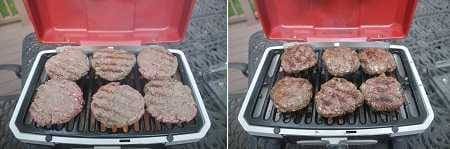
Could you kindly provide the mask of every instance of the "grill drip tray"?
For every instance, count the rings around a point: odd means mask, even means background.
[[[259,76],[249,100],[247,108],[245,110],[244,117],[250,125],[262,126],[278,128],[307,129],[357,129],[370,128],[393,127],[421,124],[427,117],[427,112],[423,103],[423,99],[420,95],[416,85],[413,80],[412,71],[407,60],[406,53],[398,49],[388,49],[394,56],[397,66],[396,71],[388,75],[396,77],[398,81],[402,84],[406,101],[399,111],[393,112],[379,112],[375,111],[365,104],[352,113],[338,118],[326,119],[321,117],[316,111],[313,99],[306,108],[295,112],[285,113],[278,112],[271,99],[270,91],[276,81],[285,76],[280,70],[280,59],[284,49],[274,49],[269,52],[263,65]],[[308,79],[313,85],[313,90],[314,94],[320,90],[320,85],[324,83],[332,77],[326,70],[320,57],[325,49],[317,47],[316,52],[319,62],[316,66],[295,76]],[[358,87],[365,81],[371,77],[364,73],[360,68],[357,72],[343,77],[352,82]],[[359,52],[362,49],[353,48]]]
[[[96,93],[97,89],[101,86],[110,82],[97,77],[92,68],[90,70],[88,74],[76,82],[83,92],[85,104],[80,114],[67,123],[58,125],[53,125],[45,127],[37,127],[35,123],[32,121],[28,110],[34,95],[39,85],[45,83],[48,79],[44,69],[45,62],[56,53],[47,53],[42,56],[39,61],[33,78],[28,89],[16,121],[16,125],[22,133],[29,133],[55,136],[78,137],[111,138],[125,137],[123,138],[140,137],[167,136],[181,134],[186,134],[199,132],[203,125],[203,121],[201,114],[197,113],[195,119],[189,122],[180,124],[166,124],[158,122],[146,112],[142,118],[136,123],[127,127],[121,128],[106,128],[98,121],[94,118],[90,110],[90,104],[92,100],[92,95]],[[139,91],[143,96],[143,88],[146,82],[137,69],[137,64],[136,64],[130,74],[123,80],[119,83],[128,85]],[[177,57],[179,65],[177,75],[173,78],[180,80],[184,84],[192,87],[187,77],[187,73],[183,66],[180,55],[175,54]],[[92,59],[92,54],[88,54],[89,59]]]

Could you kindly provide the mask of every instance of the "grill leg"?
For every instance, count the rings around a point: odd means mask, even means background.
[[[249,136],[249,140],[248,149],[280,149],[284,148],[285,144],[285,143],[283,139],[279,139],[269,138],[263,137]]]

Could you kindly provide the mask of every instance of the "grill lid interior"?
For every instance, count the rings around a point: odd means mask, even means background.
[[[398,39],[406,38],[413,19],[417,0],[281,0],[256,0],[255,4],[259,14],[261,23],[267,38],[277,40],[315,41],[356,41],[375,40]]]
[[[179,42],[184,39],[187,28],[195,2],[195,0],[23,0],[33,26],[39,40],[44,43],[63,43],[81,45],[79,44],[102,45],[136,45],[154,43]]]

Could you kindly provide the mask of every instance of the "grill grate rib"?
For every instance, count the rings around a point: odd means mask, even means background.
[[[406,99],[405,103],[399,111],[393,112],[376,112],[365,104],[359,108],[354,112],[341,117],[327,119],[323,118],[316,112],[314,99],[306,108],[298,111],[286,113],[281,113],[277,111],[271,99],[270,91],[276,81],[285,76],[281,69],[281,56],[284,49],[277,49],[269,52],[253,92],[246,110],[244,116],[251,125],[288,128],[309,129],[338,129],[393,127],[396,126],[411,125],[420,123],[426,118],[426,114],[420,114],[426,112],[420,96],[412,88],[416,88],[415,83],[410,79],[412,74],[409,65],[406,60],[406,55],[402,51],[395,49],[388,49],[394,56],[397,66],[395,73],[387,74],[395,77],[402,85]],[[314,94],[320,90],[320,85],[324,83],[332,77],[326,70],[321,58],[324,49],[318,47],[316,54],[319,61],[316,66],[308,70],[295,75],[295,77],[301,77],[309,80],[313,85],[313,90]],[[356,73],[342,77],[354,83],[358,88],[363,82],[372,77],[364,73],[360,68]],[[362,49],[356,49],[358,52]]]
[[[74,137],[104,137],[108,138],[125,137],[147,137],[174,134],[182,134],[198,132],[202,128],[203,122],[199,112],[194,120],[180,124],[165,124],[158,122],[146,112],[140,120],[136,123],[127,127],[119,128],[107,128],[98,121],[96,121],[90,110],[91,98],[100,86],[105,85],[109,82],[95,75],[93,69],[90,70],[87,75],[76,82],[83,92],[83,96],[85,103],[82,111],[72,120],[64,124],[53,125],[44,127],[37,127],[35,122],[32,121],[28,111],[30,105],[35,92],[36,92],[39,85],[45,83],[48,79],[43,68],[46,60],[55,54],[54,53],[44,55],[41,58],[36,70],[35,79],[32,80],[30,88],[28,91],[21,108],[27,110],[20,110],[18,117],[18,121],[15,122],[21,132],[49,135],[54,135]],[[121,84],[126,84],[136,89],[142,94],[144,86],[147,82],[140,74],[137,68],[137,65],[135,65],[129,75],[125,79],[120,81]],[[177,55],[179,66],[177,74],[174,78],[182,81],[183,84],[190,85],[189,80],[184,76],[187,76],[179,56]],[[89,54],[88,56],[90,60],[93,56]]]

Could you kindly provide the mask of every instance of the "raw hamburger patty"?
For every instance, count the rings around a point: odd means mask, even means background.
[[[348,81],[342,78],[332,78],[332,79],[321,85],[321,89],[315,96],[315,100],[316,104],[317,112],[324,117],[330,118],[333,117],[341,116],[354,111],[363,104],[364,100],[362,95],[355,85]]]
[[[52,57],[48,59],[45,65],[45,69],[49,77],[53,79],[65,79],[73,81],[79,80],[82,76],[86,75],[89,70],[89,64],[87,56],[83,53],[83,51],[76,49],[65,49],[65,50]]]
[[[92,65],[95,70],[95,73],[100,76],[100,77],[109,81],[115,81],[124,79],[130,72],[136,62],[136,60],[135,55],[126,51],[118,49],[107,48],[103,49],[99,49],[93,52]]]
[[[392,77],[387,77],[382,75],[380,76],[369,79],[364,83],[362,84],[360,88],[364,96],[366,103],[373,108],[378,111],[391,111],[398,110],[402,106],[406,99],[403,96],[402,89],[400,83],[396,79]]]
[[[93,96],[93,100],[91,104],[91,110],[95,118],[107,127],[110,128],[114,126],[117,127],[124,127],[136,123],[141,117],[144,113],[145,104],[144,99],[140,93],[134,89],[127,85],[121,85],[117,82],[112,82],[99,88],[97,92]]]
[[[309,46],[303,45],[299,45],[291,47],[290,47],[286,49],[285,50],[282,57],[281,64],[283,70],[287,73],[297,73],[303,70],[305,70],[312,67],[317,64],[317,58],[315,54],[313,49]]]
[[[37,92],[30,107],[29,111],[34,122],[39,126],[45,126],[53,124],[61,124],[65,123],[69,121],[81,112],[84,103],[83,98],[83,94],[80,88],[73,81],[53,79],[38,87]]]
[[[151,81],[145,85],[145,97],[147,109],[146,110],[154,117],[159,121],[165,123],[179,123],[186,122],[190,121],[194,119],[197,113],[197,109],[196,104],[192,95],[191,90],[188,86],[184,85],[180,82],[172,80],[166,80],[162,81],[157,80]]]
[[[353,50],[350,48],[343,47],[339,47],[337,48],[330,48],[326,49],[322,56],[322,59],[324,62],[328,72],[332,75],[335,76],[344,76],[344,75],[352,73],[358,70],[360,66],[360,63],[357,52]]]
[[[312,86],[310,82],[308,80],[301,78],[286,77],[276,82],[274,86],[271,91],[272,99],[278,111],[283,112],[287,112],[299,110],[306,107],[309,103],[312,97]]]
[[[370,75],[381,74],[385,72],[391,72],[395,70],[396,66],[395,59],[394,61],[393,55],[384,49],[378,48],[367,48],[369,49],[364,49],[359,55],[360,60],[363,71]]]
[[[168,50],[163,47],[159,46],[151,46],[151,47],[143,49],[139,54],[137,58],[137,61],[139,68],[140,73],[142,74],[144,78],[151,80],[157,79],[159,80],[164,79],[168,79],[173,75],[176,73],[178,65],[177,59],[174,55],[170,54]]]

